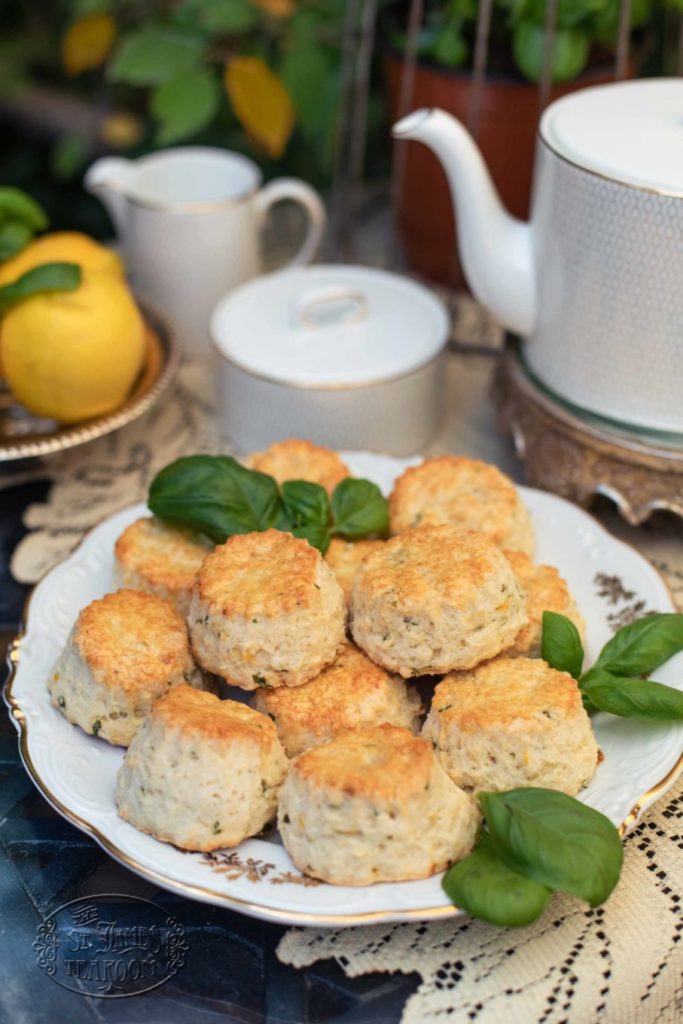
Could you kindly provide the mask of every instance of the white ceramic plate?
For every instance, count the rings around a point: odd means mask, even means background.
[[[25,631],[13,647],[14,670],[6,694],[20,737],[20,750],[28,772],[47,800],[70,821],[93,836],[110,854],[132,870],[179,894],[233,908],[251,916],[288,923],[335,926],[395,920],[438,918],[457,913],[443,894],[440,875],[422,881],[375,885],[361,888],[331,886],[303,877],[292,864],[277,837],[249,839],[236,850],[206,855],[185,853],[142,833],[117,817],[114,802],[115,777],[124,751],[90,737],[64,719],[51,705],[45,681],[81,608],[112,589],[113,543],[123,529],[146,511],[142,503],[112,516],[92,531],[70,557],[50,572],[36,588],[31,599]],[[558,497],[530,489],[521,491],[534,519],[537,536],[537,560],[556,565],[567,580],[588,623],[587,652],[590,663],[617,624],[650,611],[670,611],[674,607],[663,580],[643,557],[605,532],[590,516]],[[598,714],[594,728],[606,758],[580,799],[605,813],[623,832],[633,826],[644,809],[671,785],[682,766],[683,725],[635,722]],[[375,480],[386,492],[409,461],[362,453],[343,455],[354,474]],[[683,656],[679,655],[658,672],[657,679],[683,688]]]

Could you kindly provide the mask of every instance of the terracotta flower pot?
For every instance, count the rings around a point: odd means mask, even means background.
[[[454,215],[450,192],[443,169],[434,154],[425,146],[408,141],[403,186],[395,214],[409,265],[419,274],[437,282],[460,287],[466,286],[457,254]],[[481,95],[477,140],[504,203],[511,212],[522,219],[528,216],[539,109],[539,92],[536,86],[522,81],[499,79],[485,82]],[[473,84],[469,74],[419,64],[416,69],[412,108],[440,107],[467,123]],[[392,123],[399,117],[398,106],[403,63],[401,58],[389,54],[384,61]],[[611,66],[588,74],[573,82],[556,87],[551,94],[553,99],[584,87],[609,82],[615,77]]]

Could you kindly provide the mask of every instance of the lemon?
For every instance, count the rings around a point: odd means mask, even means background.
[[[39,265],[51,262],[72,262],[80,265],[84,271],[88,270],[122,274],[123,268],[121,261],[117,255],[85,234],[65,231],[46,234],[31,243],[12,259],[0,264],[0,286],[11,283],[24,273]]]
[[[81,285],[75,291],[39,293],[11,307],[2,320],[2,362],[7,382],[16,399],[34,414],[72,423],[107,413],[122,404],[142,367],[145,350],[145,329],[143,319],[123,278],[119,275],[84,271]]]

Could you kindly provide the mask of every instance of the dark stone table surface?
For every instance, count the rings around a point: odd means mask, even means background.
[[[0,1024],[53,1024],[89,1022],[144,1022],[148,1024],[197,1024],[215,1019],[253,1024],[323,1024],[387,1024],[399,1020],[404,1003],[418,985],[418,975],[375,974],[350,980],[336,963],[326,960],[300,972],[279,962],[274,952],[285,928],[185,899],[159,889],[118,865],[92,840],[62,819],[40,796],[23,768],[18,751],[17,734],[2,704],[0,716]],[[87,993],[88,986],[72,979],[78,992],[64,988],[40,969],[34,944],[40,927],[51,912],[73,900],[100,894],[123,894],[115,903],[118,925],[139,925],[137,906],[126,895],[152,900],[181,923],[188,943],[187,960],[174,976],[150,992],[109,999]],[[7,489],[8,471],[0,471],[0,642],[4,650],[19,626],[26,589],[11,578],[8,559],[22,532],[21,515],[27,503],[44,499],[49,484],[40,481]]]

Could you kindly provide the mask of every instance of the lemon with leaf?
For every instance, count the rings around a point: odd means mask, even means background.
[[[52,263],[51,267],[63,268],[50,278],[46,266],[33,267],[12,284],[0,289],[0,300],[6,307],[1,323],[3,368],[7,382],[16,399],[33,414],[67,423],[74,423],[110,412],[124,401],[142,367],[146,342],[143,319],[122,275],[76,266],[72,263]]]
[[[31,242],[16,255],[0,265],[0,286],[14,281],[26,272],[40,265],[55,262],[67,262],[77,264],[85,271],[103,272],[123,275],[123,265],[117,254],[83,233],[68,231],[47,233]]]

